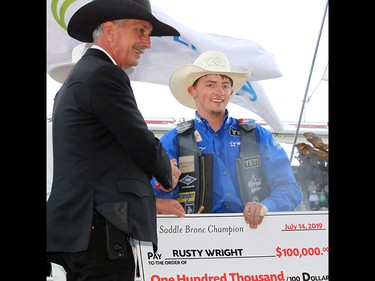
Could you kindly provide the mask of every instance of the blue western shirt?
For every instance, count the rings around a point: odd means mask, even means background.
[[[236,134],[240,129],[237,119],[228,116],[228,111],[223,121],[221,128],[216,132],[211,128],[207,120],[203,118],[196,112],[196,116],[194,122],[194,128],[200,133],[196,138],[198,146],[203,154],[213,154],[213,187],[212,206],[211,213],[234,213],[243,212],[244,206],[241,199],[238,181],[236,171],[236,159],[239,157],[241,140],[239,134]],[[293,173],[289,159],[285,151],[274,137],[271,132],[256,123],[256,140],[259,146],[262,167],[264,172],[265,178],[272,191],[261,203],[267,207],[269,211],[292,211],[298,206],[302,199],[302,194]],[[170,158],[179,158],[178,138],[177,129],[172,129],[163,135],[160,139]],[[176,199],[178,197],[179,187],[170,192],[165,192],[157,188],[155,184],[155,179],[151,179],[156,198],[172,198]]]

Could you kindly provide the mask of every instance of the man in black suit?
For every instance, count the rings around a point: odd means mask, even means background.
[[[148,128],[137,106],[129,78],[125,71],[129,67],[136,66],[143,52],[151,46],[150,36],[179,36],[179,31],[153,17],[149,0],[96,0],[88,3],[77,10],[70,19],[67,29],[69,35],[77,40],[93,44],[71,70],[55,97],[52,115],[53,147],[53,179],[51,192],[47,202],[47,256],[49,261],[62,265],[66,271],[68,281],[98,280],[102,281],[117,280],[130,281],[135,279],[135,263],[131,244],[134,240],[151,241],[157,251],[156,210],[155,199],[150,181],[153,175],[165,188],[174,188],[181,173],[176,166],[175,159],[170,160],[160,142]]]

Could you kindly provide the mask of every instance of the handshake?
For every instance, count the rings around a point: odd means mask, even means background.
[[[185,215],[185,211],[181,204],[175,199],[167,198],[158,198],[156,201],[157,213],[160,214],[170,214],[175,215],[178,217],[184,217]],[[174,190],[179,180],[181,173],[177,165],[177,160],[173,158],[173,159],[170,160],[171,164],[172,174],[172,188],[166,189],[168,188],[164,188],[161,184],[156,181],[155,183],[157,188],[167,192]]]
[[[180,174],[181,176],[181,172],[179,169],[177,164],[177,160],[174,158],[173,158],[170,160],[171,164],[171,168],[172,174],[171,172],[172,178],[172,186],[171,188],[167,188],[163,187],[157,180],[155,184],[157,188],[166,192],[169,192],[175,189],[179,180]]]

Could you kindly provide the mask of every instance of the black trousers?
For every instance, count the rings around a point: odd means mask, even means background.
[[[67,281],[133,281],[135,274],[135,266],[133,253],[129,242],[127,242],[127,257],[123,259],[109,260],[107,257],[106,240],[105,219],[98,214],[94,214],[90,240],[87,250],[74,253],[59,252],[53,253],[47,253],[47,261],[55,263],[63,266],[66,272]]]

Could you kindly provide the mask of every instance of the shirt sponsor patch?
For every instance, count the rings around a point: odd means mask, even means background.
[[[260,166],[260,156],[256,156],[252,157],[244,158],[243,161],[244,168],[247,169],[254,167],[256,167]]]
[[[190,185],[197,180],[197,179],[191,176],[187,175],[185,177],[179,180],[179,182],[180,182],[186,185]]]
[[[232,126],[231,125],[230,130],[229,132],[230,136],[236,136],[240,137],[241,134],[240,129],[236,129]]]
[[[188,155],[190,156],[180,156],[179,159],[179,168],[182,174],[183,173],[190,173],[195,171],[195,167],[194,156],[192,155]]]

